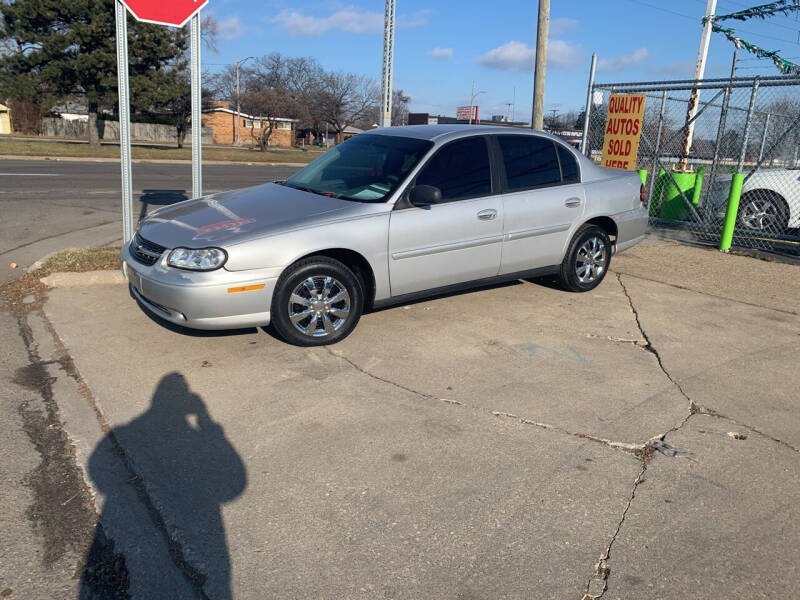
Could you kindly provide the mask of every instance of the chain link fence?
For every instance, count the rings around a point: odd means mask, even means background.
[[[644,118],[636,168],[646,170],[651,222],[654,227],[679,230],[696,241],[718,244],[721,236],[733,174],[744,174],[744,182],[733,237],[733,246],[800,256],[800,78],[787,76],[772,77],[708,79],[696,83],[692,80],[590,84],[588,126],[584,152],[600,163],[609,100],[612,94],[644,94],[646,98]],[[696,105],[694,117],[688,118],[690,102]]]

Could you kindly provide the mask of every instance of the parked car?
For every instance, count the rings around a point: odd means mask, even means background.
[[[565,289],[581,293],[595,288],[607,274],[612,255],[642,240],[648,218],[643,188],[636,173],[600,168],[555,137],[544,133],[498,127],[433,125],[386,128],[363,133],[334,148],[285,181],[198,198],[158,209],[142,221],[131,243],[120,251],[132,294],[144,308],[173,323],[196,329],[227,329],[271,324],[286,341],[302,346],[338,342],[352,331],[364,310],[455,289],[530,276],[555,274]]]
[[[789,169],[767,169],[755,171],[745,182],[741,194],[737,222],[737,227],[750,230],[779,234],[784,234],[787,230],[800,227],[800,168]],[[716,218],[724,219],[727,206],[727,200],[732,174],[716,178],[713,206]]]

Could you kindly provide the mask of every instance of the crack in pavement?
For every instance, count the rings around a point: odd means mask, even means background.
[[[749,306],[791,315],[800,317],[800,312],[772,307],[756,303],[711,293],[684,286],[678,284],[661,281],[639,275],[635,275],[630,273],[624,273],[614,270],[618,280],[621,275],[663,285],[709,297],[728,301]]]
[[[374,374],[360,366],[356,362],[340,353],[333,351],[329,346],[325,346],[326,351],[332,356],[345,362],[360,373],[366,376],[428,400],[433,400],[454,405],[462,406],[497,417],[503,417],[512,419],[526,425],[532,425],[542,429],[552,431],[593,442],[602,444],[615,450],[619,450],[638,457],[649,452],[645,444],[635,444],[615,441],[581,432],[573,432],[556,425],[536,421],[519,416],[515,414],[491,409],[476,405],[468,405],[459,401],[440,397],[416,390],[386,378]]]
[[[790,443],[775,437],[762,431],[755,427],[737,420],[721,413],[713,409],[696,405],[696,414],[700,414],[706,416],[728,421],[738,426],[743,427],[756,434],[781,445],[797,453],[800,453],[800,449]]]
[[[611,555],[612,548],[619,534],[634,500],[639,486],[644,480],[649,461],[650,455],[642,456],[642,466],[633,484],[629,498],[621,517],[613,534],[605,550],[594,567],[594,574],[587,583],[586,590],[581,600],[596,600],[602,597],[608,589],[608,580],[611,570],[608,565]]]

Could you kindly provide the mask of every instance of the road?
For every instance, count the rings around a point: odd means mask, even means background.
[[[119,242],[121,237],[120,180],[119,164],[110,162],[91,162],[59,160],[3,160],[0,165],[0,283],[19,275],[21,271],[43,256],[65,247],[84,246],[100,246]],[[152,163],[135,163],[133,167],[134,217],[138,218],[153,208],[187,199],[191,192],[191,166],[184,164]],[[291,175],[298,168],[232,164],[204,166],[204,191],[210,193],[255,185]],[[9,265],[16,262],[20,268],[13,271]]]

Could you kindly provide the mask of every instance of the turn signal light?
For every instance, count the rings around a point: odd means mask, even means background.
[[[643,207],[647,207],[647,201],[646,192],[644,184],[643,183],[640,187],[640,201]]]

